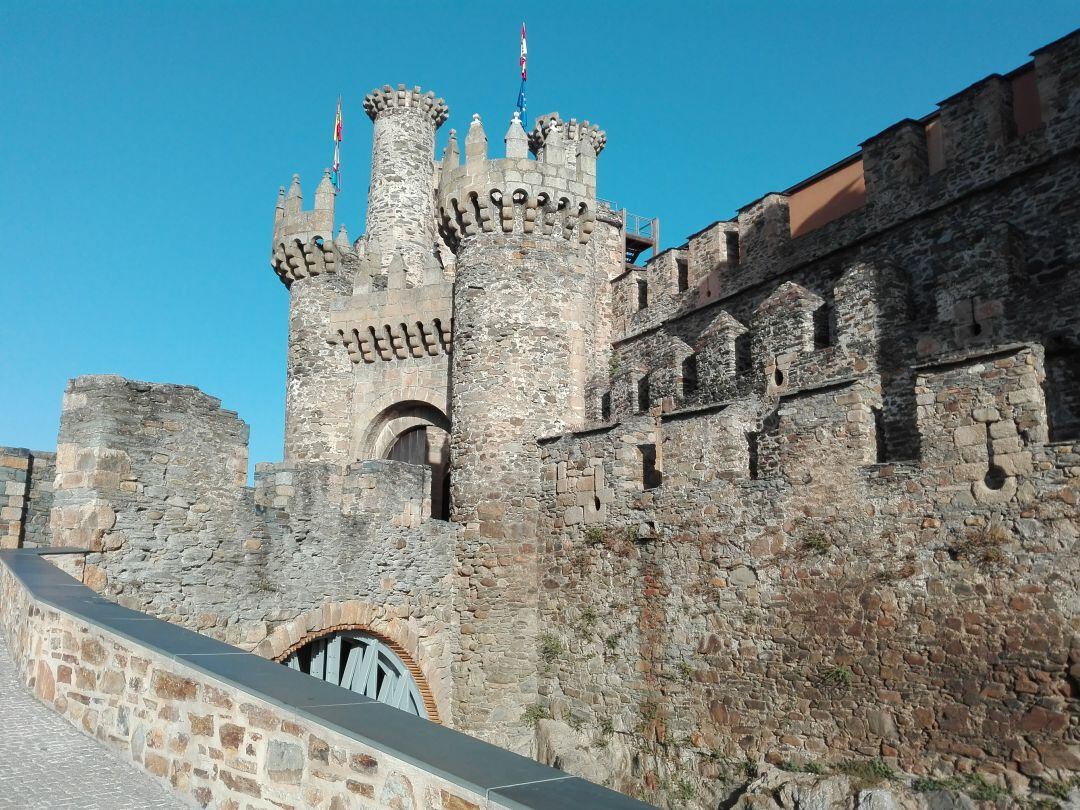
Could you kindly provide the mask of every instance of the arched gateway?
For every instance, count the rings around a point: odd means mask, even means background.
[[[418,685],[408,665],[384,642],[375,636],[361,631],[348,630],[335,632],[309,642],[285,657],[282,663],[289,667],[427,719],[429,715]]]

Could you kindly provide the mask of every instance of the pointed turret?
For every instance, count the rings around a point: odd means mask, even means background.
[[[488,141],[479,114],[474,114],[465,142],[466,163],[482,162],[487,159],[487,153]]]
[[[285,189],[282,185],[279,189],[275,213],[275,229],[278,228],[279,223],[283,221],[285,214],[285,208],[284,204],[285,194]]]
[[[325,168],[323,177],[316,190],[315,197],[314,209],[320,211],[333,211],[336,193],[336,190],[333,185],[329,168]]]
[[[529,152],[528,138],[522,126],[519,111],[514,111],[511,123],[504,139],[506,147],[506,157],[513,159],[527,159]]]
[[[558,166],[566,164],[566,149],[562,122],[557,120],[553,124],[548,131],[544,145],[541,159],[546,163]]]
[[[291,184],[285,199],[285,216],[290,217],[298,215],[302,208],[302,194],[299,174],[294,174]]]
[[[455,168],[460,165],[460,158],[458,145],[455,129],[451,129],[449,133],[449,139],[443,153],[442,164],[443,170]]]
[[[338,233],[334,241],[337,246],[342,249],[348,249],[350,246],[349,238],[346,230],[346,226],[342,222]]]

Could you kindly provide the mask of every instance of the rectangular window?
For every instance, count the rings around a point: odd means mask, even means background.
[[[638,312],[648,307],[648,290],[647,281],[639,278],[637,281],[637,304]]]
[[[694,394],[698,387],[698,362],[696,354],[689,356],[682,361],[682,374],[683,396],[688,397]]]
[[[600,405],[601,409],[601,419],[604,421],[609,421],[611,417],[611,392],[605,392],[601,397],[601,401]]]
[[[638,380],[637,389],[637,409],[638,413],[644,413],[648,411],[650,404],[650,393],[648,376],[643,376]]]
[[[678,279],[677,277],[678,291],[685,291],[689,289],[688,261],[686,259],[678,258],[676,260]]]
[[[823,303],[813,314],[814,344],[816,351],[832,345],[832,330],[831,316],[832,310],[828,303]]]
[[[727,256],[727,262],[729,267],[733,267],[739,264],[740,256],[739,254],[740,250],[739,235],[738,231],[725,231],[725,244]]]
[[[876,458],[877,463],[885,463],[888,459],[886,430],[883,412],[880,408],[872,408],[874,427]]]
[[[638,446],[642,462],[642,485],[644,489],[653,489],[660,486],[662,482],[662,473],[657,469],[656,460],[656,448],[654,444],[646,444]]]
[[[735,356],[735,371],[737,375],[741,375],[748,374],[752,369],[751,335],[748,331],[736,337],[734,342]]]
[[[747,432],[746,435],[748,450],[748,467],[749,475],[752,480],[758,479],[759,475],[759,432]]]

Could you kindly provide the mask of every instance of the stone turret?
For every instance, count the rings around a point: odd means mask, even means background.
[[[448,117],[447,104],[430,92],[424,94],[418,86],[408,90],[402,83],[395,89],[387,85],[368,94],[363,101],[364,110],[374,123],[372,164],[367,213],[367,236],[369,245],[377,243],[384,268],[388,265],[394,253],[400,253],[404,261],[406,278],[419,279],[435,247],[435,229],[432,217],[435,131]]]
[[[279,189],[271,251],[271,266],[290,292],[289,339],[287,361],[285,441],[284,456],[287,461],[324,461],[344,464],[349,446],[348,410],[351,391],[348,359],[341,348],[327,344],[331,303],[349,290],[349,280],[339,272],[343,260],[351,251],[346,241],[333,241],[336,192],[327,169],[315,190],[313,210],[304,211],[299,175],[294,175],[289,190]]]
[[[536,509],[541,477],[537,437],[580,426],[585,420],[585,394],[592,346],[587,325],[595,321],[597,277],[606,282],[605,272],[587,250],[596,221],[595,151],[589,138],[583,140],[585,160],[569,160],[552,144],[573,143],[561,122],[551,122],[539,161],[528,159],[527,137],[516,115],[506,135],[506,157],[489,159],[487,137],[479,117],[475,115],[465,141],[465,164],[459,165],[456,144],[444,156],[437,199],[441,233],[456,255],[452,381],[451,457],[452,519],[465,526],[459,557],[470,581],[462,588],[461,623],[474,629],[463,640],[460,677],[456,678],[455,718],[461,726],[505,746],[527,751],[531,734],[518,722],[524,707],[535,702],[538,585],[537,566]]]

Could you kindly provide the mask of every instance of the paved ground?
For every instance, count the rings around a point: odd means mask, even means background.
[[[4,638],[0,633],[0,808],[78,808],[82,810],[147,810],[153,808],[178,808],[186,806],[147,775],[71,725],[33,697],[25,686],[17,680]]]

